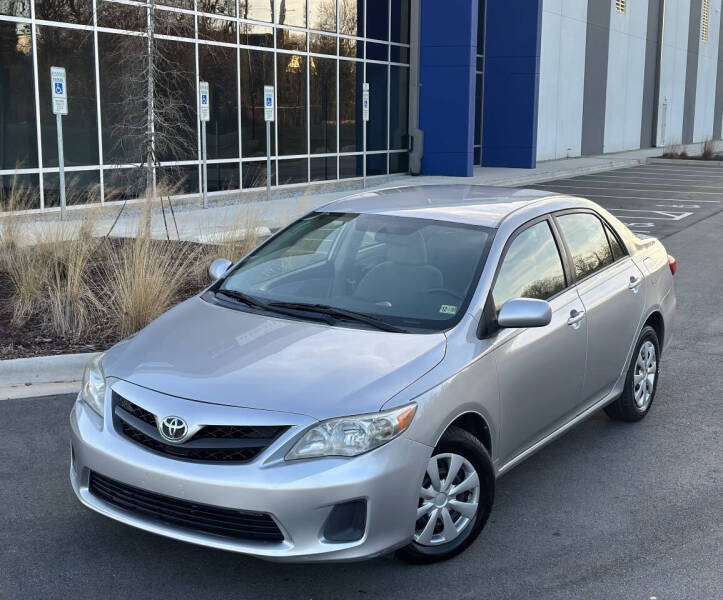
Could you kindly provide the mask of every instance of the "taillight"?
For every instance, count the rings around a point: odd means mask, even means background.
[[[669,255],[668,256],[668,261],[670,270],[672,275],[675,275],[677,267],[677,263],[675,258],[673,256]]]

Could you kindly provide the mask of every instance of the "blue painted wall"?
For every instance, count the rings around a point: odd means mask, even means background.
[[[482,147],[482,165],[487,166],[497,166],[535,168],[536,163],[539,74],[542,11],[542,0],[487,0]]]
[[[471,176],[473,171],[473,157],[475,70],[478,0],[421,0],[420,66],[420,128],[424,133],[424,150],[421,167],[422,174],[435,175]]]

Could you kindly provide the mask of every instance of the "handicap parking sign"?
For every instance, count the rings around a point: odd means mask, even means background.
[[[202,96],[202,104],[207,104],[207,96],[208,95],[204,94]]]
[[[60,95],[61,94],[63,93],[63,87],[62,82],[56,82],[55,85],[55,93]]]
[[[272,99],[271,97],[267,97],[266,100],[266,106],[272,106]]]

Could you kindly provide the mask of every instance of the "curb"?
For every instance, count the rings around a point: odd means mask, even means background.
[[[526,176],[522,175],[518,175],[511,177],[503,177],[499,179],[489,181],[486,185],[509,187],[539,183],[572,177],[614,170],[641,165],[646,163],[648,159],[642,158],[640,159],[629,159],[612,161],[608,163],[584,167],[573,168],[542,173],[537,173]]]
[[[53,394],[73,393],[79,391],[83,370],[86,364],[96,353],[72,354],[15,359],[0,361],[0,400],[14,399]]]
[[[646,161],[650,164],[661,164],[670,166],[675,165],[695,166],[713,168],[723,168],[723,161],[717,160],[703,160],[687,159],[665,158],[651,158]]]

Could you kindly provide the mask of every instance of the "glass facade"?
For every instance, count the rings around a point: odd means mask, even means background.
[[[68,203],[106,202],[139,196],[144,188],[136,170],[143,157],[143,132],[129,120],[129,113],[145,115],[146,107],[144,64],[147,28],[151,22],[164,69],[155,91],[154,101],[174,106],[173,117],[155,123],[158,181],[168,176],[176,193],[198,193],[201,181],[201,144],[196,102],[198,80],[210,82],[211,118],[207,125],[209,192],[224,192],[266,185],[266,135],[263,104],[263,85],[276,86],[276,120],[271,126],[272,184],[283,185],[361,177],[363,138],[361,103],[363,82],[371,84],[370,119],[367,128],[367,175],[380,175],[408,170],[409,0],[157,0],[149,4],[143,0],[0,0],[0,211],[9,209],[6,201],[13,186],[29,188],[32,209],[58,205],[58,170],[56,119],[51,110],[49,66],[64,66],[68,77],[69,115],[62,117]]]

